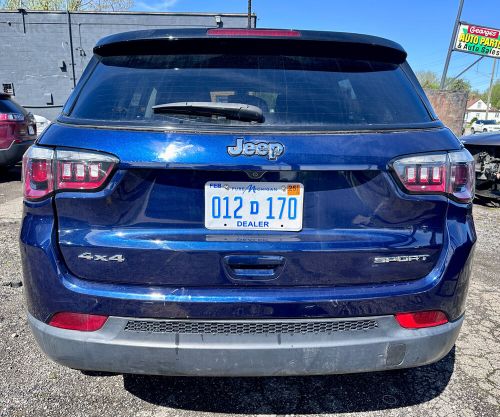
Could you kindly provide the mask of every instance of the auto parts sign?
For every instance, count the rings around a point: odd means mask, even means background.
[[[457,35],[454,49],[458,51],[470,53],[478,55],[496,58],[500,58],[500,29],[495,29],[464,23],[460,23]]]

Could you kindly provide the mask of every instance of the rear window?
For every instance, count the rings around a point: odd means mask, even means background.
[[[298,128],[311,129],[345,129],[418,124],[433,121],[408,77],[399,65],[381,62],[324,57],[237,55],[210,55],[109,56],[101,58],[81,92],[70,114],[71,118],[99,123],[167,126],[188,128],[211,127],[260,127],[282,129]],[[232,120],[222,116],[157,114],[152,109],[154,105],[186,101],[221,103],[243,103],[259,107],[264,113],[263,123]]]
[[[0,113],[16,113],[26,115],[27,113],[25,109],[21,106],[19,105],[9,98],[0,96]]]

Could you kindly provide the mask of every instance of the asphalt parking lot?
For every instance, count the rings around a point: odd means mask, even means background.
[[[474,207],[478,239],[465,323],[455,349],[444,359],[436,364],[416,369],[369,374],[314,377],[262,378],[176,378],[124,375],[91,375],[64,368],[51,362],[41,354],[28,328],[23,307],[20,260],[17,240],[21,210],[20,168],[14,168],[0,175],[0,416],[100,416],[138,417],[244,415],[290,415],[395,416],[441,417],[500,416],[500,210],[478,205]]]

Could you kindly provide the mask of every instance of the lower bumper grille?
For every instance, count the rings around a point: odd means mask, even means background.
[[[174,321],[152,320],[129,320],[124,328],[127,331],[154,333],[208,334],[292,334],[325,333],[349,331],[365,331],[377,328],[378,324],[376,320],[368,319],[361,320],[323,321],[310,320],[308,321],[251,321],[231,322],[199,321]]]

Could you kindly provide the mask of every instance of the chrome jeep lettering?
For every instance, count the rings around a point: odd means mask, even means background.
[[[284,153],[284,145],[278,142],[266,142],[262,141],[258,142],[253,142],[249,141],[245,142],[243,138],[237,138],[235,146],[227,146],[227,151],[230,156],[234,157],[242,155],[250,157],[255,155],[264,157],[270,160],[275,160]]]

